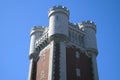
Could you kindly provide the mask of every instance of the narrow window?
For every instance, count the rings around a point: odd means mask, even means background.
[[[80,54],[77,50],[76,52],[76,55],[75,55],[78,60],[80,58]]]
[[[79,46],[79,34],[77,34],[77,43]]]
[[[71,32],[69,30],[69,39],[71,42]]]
[[[71,33],[72,37],[71,35],[71,40],[73,43],[74,39],[74,35],[72,31]]]
[[[79,34],[79,45],[81,45],[81,36]]]
[[[75,33],[75,42],[77,45],[77,33]]]
[[[76,73],[77,77],[80,77],[80,69],[78,68],[76,68]]]
[[[82,35],[81,40],[81,46],[84,47],[84,37]]]
[[[56,20],[58,20],[58,16],[56,16]]]
[[[73,44],[75,41],[75,35],[73,31]]]

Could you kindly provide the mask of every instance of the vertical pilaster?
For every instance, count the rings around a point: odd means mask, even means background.
[[[53,68],[53,64],[54,66],[53,62],[53,58],[54,50],[54,46],[55,42],[53,41],[51,41],[50,44],[51,48],[50,46],[50,50],[49,63],[49,67],[48,76],[48,80],[53,80],[53,71],[54,73]]]
[[[30,64],[29,69],[28,80],[32,80],[32,73],[33,69],[32,71],[33,67],[33,59],[34,58],[30,59]]]
[[[53,71],[54,69],[53,73],[54,71],[53,77],[54,75],[54,79],[52,80],[60,80],[60,45],[59,41],[57,42],[56,40],[54,47],[55,45],[55,49],[53,57],[54,55],[54,60],[53,58],[54,62],[53,60],[54,64],[53,62],[54,67],[52,68],[54,68]]]
[[[66,46],[65,42],[61,41],[60,44],[60,80],[67,80],[66,77]]]
[[[94,75],[93,76],[94,80],[99,80],[98,76],[98,72],[96,59],[96,54],[92,53],[92,61],[93,73]]]

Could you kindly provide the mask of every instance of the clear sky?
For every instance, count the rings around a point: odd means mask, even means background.
[[[97,25],[97,39],[99,54],[97,58],[98,65],[99,79],[100,80],[120,80],[120,32],[119,34],[120,26],[120,1],[118,0],[63,0],[14,0],[0,0],[0,80],[27,80],[28,76],[29,65],[29,61],[28,57],[30,41],[30,37],[29,32],[30,34],[30,29],[35,25],[39,25],[48,26],[48,9],[55,5],[63,5],[67,7],[70,11],[70,22],[76,23],[80,22],[84,20],[93,20]]]

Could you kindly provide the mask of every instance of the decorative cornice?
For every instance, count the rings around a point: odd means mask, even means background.
[[[98,50],[93,48],[89,48],[85,50],[87,51],[86,52],[89,56],[91,54],[95,54],[97,57],[98,53]]]
[[[68,37],[66,35],[62,34],[55,34],[51,36],[50,35],[49,41],[55,40],[53,41],[57,42],[62,41],[68,42]]]
[[[29,59],[31,59],[36,60],[36,59],[38,52],[36,50],[36,52],[29,55]]]

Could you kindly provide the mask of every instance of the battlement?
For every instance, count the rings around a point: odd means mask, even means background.
[[[96,24],[92,21],[88,20],[87,21],[83,21],[80,23],[78,24],[81,25],[88,25],[95,26],[96,28]]]
[[[93,21],[87,20],[88,21],[83,21],[80,23],[78,23],[79,27],[83,28],[81,29],[88,27],[86,28],[91,28],[95,30],[96,32],[96,25]]]
[[[65,11],[69,12],[68,8],[64,6],[58,5],[60,6],[53,6],[53,7],[49,9],[49,12],[53,10],[60,9],[64,10]]]
[[[73,23],[69,22],[69,28],[70,28],[81,33],[83,33],[82,29],[78,26],[80,25],[76,23]]]
[[[38,32],[43,33],[46,28],[47,27],[41,26],[36,26],[32,27],[32,28],[30,32],[30,36],[31,35],[36,32]]]
[[[43,26],[34,26],[31,28],[31,32],[33,30],[38,30],[39,29],[40,30],[46,28]]]
[[[67,7],[59,5],[60,6],[53,6],[53,7],[49,9],[48,14],[49,18],[50,17],[52,13],[59,12],[65,13],[68,17],[69,15],[69,11]]]

